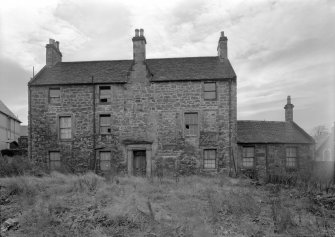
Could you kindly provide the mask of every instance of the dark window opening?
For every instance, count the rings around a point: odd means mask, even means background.
[[[99,101],[102,103],[106,103],[111,101],[111,87],[109,86],[100,86],[99,89]]]

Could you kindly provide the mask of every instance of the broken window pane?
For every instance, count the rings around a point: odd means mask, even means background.
[[[109,114],[102,114],[104,115],[100,115],[100,134],[107,134],[111,133],[111,115]]]
[[[104,103],[109,102],[110,102],[111,94],[111,87],[109,86],[100,86],[99,89],[100,102]]]
[[[198,113],[185,113],[184,120],[185,118],[185,135],[198,135]]]

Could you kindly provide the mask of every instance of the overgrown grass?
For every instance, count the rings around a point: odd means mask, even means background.
[[[1,178],[0,183],[2,187],[1,200],[5,200],[2,205],[3,221],[9,218],[17,218],[19,222],[19,229],[6,232],[9,236],[180,236],[283,236],[295,233],[305,234],[332,233],[332,227],[334,223],[308,210],[312,203],[299,196],[299,190],[282,189],[275,185],[269,185],[265,187],[256,187],[251,185],[247,179],[233,179],[223,175],[216,177],[203,177],[197,176],[183,177],[177,182],[173,179],[163,178],[163,180],[134,177],[119,177],[112,179],[105,179],[92,173],[81,175],[66,175],[54,172],[41,178],[30,176],[24,176]]]

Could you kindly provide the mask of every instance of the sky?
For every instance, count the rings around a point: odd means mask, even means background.
[[[165,1],[155,0],[151,1],[111,0],[32,0],[28,1],[1,0],[0,17],[0,98],[24,124],[28,123],[28,92],[27,84],[33,74],[33,66],[36,74],[45,64],[45,47],[50,37],[60,42],[60,49],[63,55],[63,61],[82,61],[128,59],[132,58],[132,39],[135,28],[143,28],[147,43],[146,53],[148,58],[215,56],[220,32],[224,31],[228,39],[228,55],[237,75],[238,120],[266,120],[283,121],[286,98],[290,94],[294,107],[294,121],[308,132],[318,125],[332,126],[335,121],[335,1],[329,0],[277,0],[260,1],[224,0],[173,0]]]

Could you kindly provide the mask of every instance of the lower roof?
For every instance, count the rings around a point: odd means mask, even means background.
[[[303,144],[313,144],[314,142],[313,138],[310,136],[301,128],[294,122],[268,121],[241,120],[237,121],[237,143],[270,143]]]

